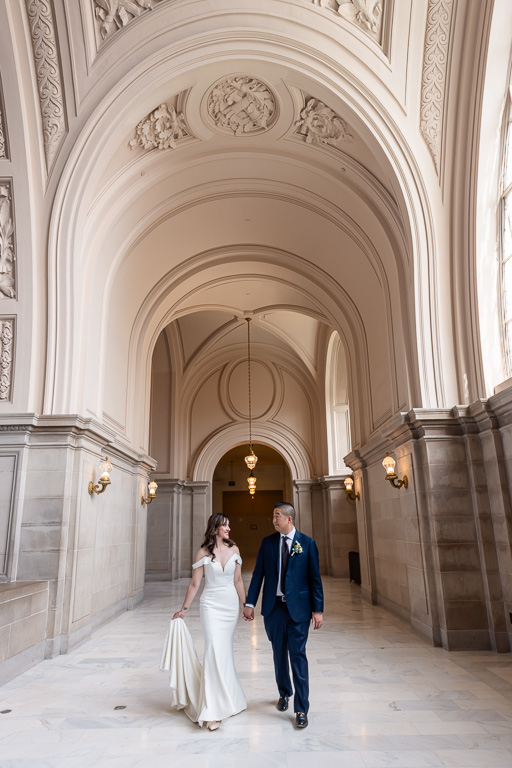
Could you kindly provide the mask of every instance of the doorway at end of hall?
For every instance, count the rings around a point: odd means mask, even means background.
[[[253,570],[258,550],[263,538],[275,532],[272,522],[273,509],[276,503],[283,501],[283,490],[269,490],[257,491],[252,499],[248,491],[223,491],[223,514],[229,518],[231,530],[230,536],[236,543],[239,548],[243,562],[243,570],[249,572]]]

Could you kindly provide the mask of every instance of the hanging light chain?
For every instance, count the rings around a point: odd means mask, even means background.
[[[247,338],[248,358],[247,356],[248,364],[248,404],[249,426],[249,446],[251,453],[253,453],[252,436],[252,403],[251,380],[251,360],[250,337],[250,326],[251,318],[246,318],[247,322]]]
[[[251,358],[250,335],[250,326],[251,318],[247,317],[247,352],[248,374],[248,400],[249,434],[249,455],[245,457],[245,463],[250,471],[250,475],[248,479],[248,484],[252,499],[256,489],[256,478],[254,477],[253,470],[258,460],[257,456],[254,453],[252,439],[252,398],[251,375]]]

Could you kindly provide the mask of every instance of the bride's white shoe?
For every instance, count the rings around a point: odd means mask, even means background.
[[[217,730],[218,729],[220,725],[220,721],[211,721],[207,722],[207,728],[211,731]]]

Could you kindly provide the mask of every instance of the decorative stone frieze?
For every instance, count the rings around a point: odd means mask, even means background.
[[[138,146],[144,149],[173,149],[177,147],[177,142],[186,137],[190,136],[183,113],[178,111],[170,104],[163,103],[146,117],[137,124],[135,131],[135,138],[129,142],[129,146],[133,149]]]
[[[43,133],[47,170],[50,171],[66,131],[61,74],[51,0],[26,0],[26,4],[31,35],[38,87],[43,129]]]
[[[0,402],[4,402],[12,400],[13,351],[14,329],[14,318],[0,318]]]
[[[235,75],[222,80],[213,87],[207,97],[207,112],[216,128],[224,132],[232,133],[237,136],[252,135],[266,131],[270,126],[277,114],[276,98],[267,86],[259,80],[246,75]]]
[[[11,298],[16,298],[15,274],[14,265],[15,257],[14,230],[12,204],[12,191],[10,181],[4,180],[0,180],[0,299]]]
[[[353,137],[348,130],[345,121],[331,109],[317,99],[309,98],[300,113],[300,118],[295,124],[297,134],[304,137],[307,144],[324,145],[338,147],[342,144],[352,141]]]
[[[329,9],[357,25],[376,40],[380,40],[384,0],[313,0],[313,4]]]
[[[447,69],[447,56],[453,5],[451,0],[429,0],[427,15],[423,67],[420,118],[420,130],[430,150],[437,171],[438,171],[441,151],[444,99]]]
[[[1,102],[0,100],[0,158],[7,158],[6,141],[5,137],[6,133],[4,126],[4,121]]]
[[[125,27],[136,18],[153,9],[158,4],[163,0],[92,0],[94,13],[99,34],[103,41],[117,31]]]

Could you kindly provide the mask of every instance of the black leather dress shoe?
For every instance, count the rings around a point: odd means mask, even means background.
[[[288,697],[280,697],[278,701],[276,706],[279,711],[286,711],[288,708]]]
[[[295,724],[297,728],[304,728],[308,726],[308,719],[306,714],[302,712],[296,712]]]

